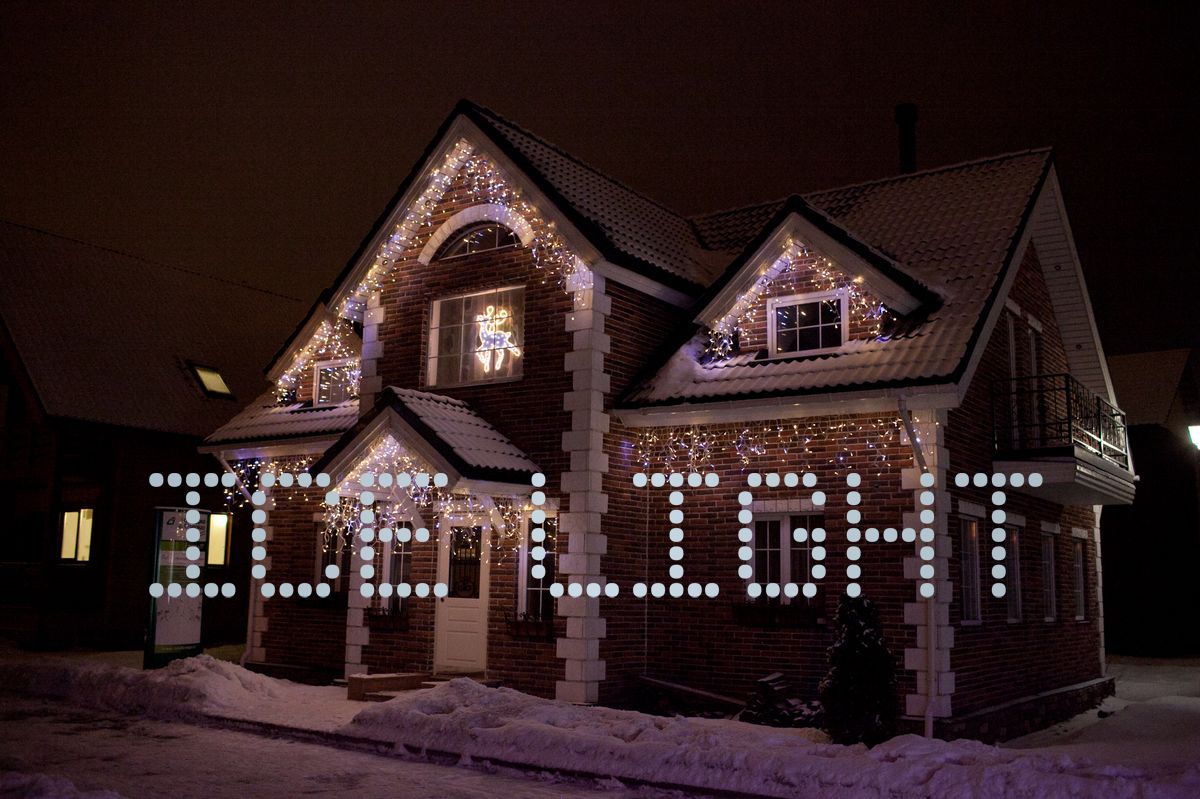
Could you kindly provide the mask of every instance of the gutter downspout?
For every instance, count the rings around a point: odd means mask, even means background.
[[[935,656],[937,644],[937,632],[933,598],[925,598],[925,622],[927,631],[925,653],[926,677],[926,698],[924,720],[924,737],[933,738],[934,727],[933,712],[933,699],[937,685],[937,676],[935,670]],[[904,397],[897,397],[897,409],[913,450],[914,457],[923,474],[929,471],[924,454],[914,430],[910,414]]]

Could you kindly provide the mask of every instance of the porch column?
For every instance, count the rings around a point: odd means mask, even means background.
[[[566,636],[557,641],[557,656],[565,660],[565,679],[556,682],[556,699],[584,704],[598,701],[600,684],[605,678],[605,663],[600,657],[600,640],[606,635],[605,620],[599,616],[599,596],[589,596],[588,587],[594,585],[592,593],[602,592],[605,581],[600,560],[606,552],[606,537],[602,531],[602,515],[607,512],[607,498],[601,482],[608,470],[607,457],[603,452],[604,435],[609,431],[609,417],[605,410],[604,396],[610,391],[610,378],[604,371],[604,356],[610,349],[610,339],[604,331],[605,320],[611,311],[611,301],[604,293],[604,278],[587,270],[572,277],[573,311],[566,316],[566,330],[572,334],[574,349],[565,356],[565,370],[572,375],[572,390],[564,394],[564,409],[571,413],[572,428],[563,434],[563,448],[570,456],[570,469],[562,474],[561,490],[569,496],[568,511],[559,515],[559,531],[567,536],[567,552],[559,554],[559,571],[567,576],[568,589],[583,590],[580,596],[565,595],[558,600],[558,612],[567,618]]]

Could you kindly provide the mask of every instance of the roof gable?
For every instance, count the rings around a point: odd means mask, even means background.
[[[699,348],[690,331],[662,355],[655,373],[620,400],[623,407],[670,405],[732,398],[760,398],[955,383],[963,377],[988,326],[989,312],[997,299],[1051,165],[1049,149],[1016,153],[808,195],[803,201],[903,267],[902,272],[942,300],[920,324],[887,341],[863,342],[834,355],[778,361],[761,361],[747,355],[705,365],[698,361]],[[744,242],[745,251],[756,252],[768,241],[761,222],[771,212],[773,226],[788,214],[790,200],[710,215],[696,220],[702,235],[725,244]],[[715,291],[702,302],[711,304]]]
[[[912,313],[924,305],[931,306],[939,302],[936,295],[911,277],[890,257],[852,234],[845,228],[798,197],[792,197],[778,210],[775,217],[707,292],[694,321],[709,327],[717,325],[752,294],[755,286],[774,278],[787,261],[789,253],[798,249],[823,254],[848,276],[867,285],[890,308],[904,314]]]
[[[312,467],[312,471],[329,471],[339,481],[357,465],[381,436],[389,435],[436,470],[449,475],[451,488],[461,480],[482,481],[527,486],[531,476],[540,470],[536,464],[463,401],[442,395],[388,386],[382,393],[375,406],[339,439]]]

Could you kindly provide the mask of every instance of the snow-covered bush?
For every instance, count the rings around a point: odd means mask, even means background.
[[[872,745],[888,739],[895,733],[898,701],[894,660],[885,640],[878,612],[874,605],[864,597],[853,597],[843,594],[840,599],[836,619],[835,641],[829,650],[829,669],[819,688],[826,730],[835,742],[844,744],[861,743]]]

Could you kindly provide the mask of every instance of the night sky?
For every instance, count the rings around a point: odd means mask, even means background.
[[[1134,7],[987,4],[974,10],[934,4],[674,3],[642,0],[634,3],[506,3],[159,5],[5,3],[0,14],[0,217],[159,261],[283,291],[309,301],[332,281],[460,96],[480,102],[677,211],[690,214],[886,176],[898,171],[893,105],[904,100],[919,104],[918,166],[923,168],[1036,146],[1054,145],[1068,209],[1106,347],[1110,353],[1200,344],[1198,259],[1196,15],[1169,4]]]

